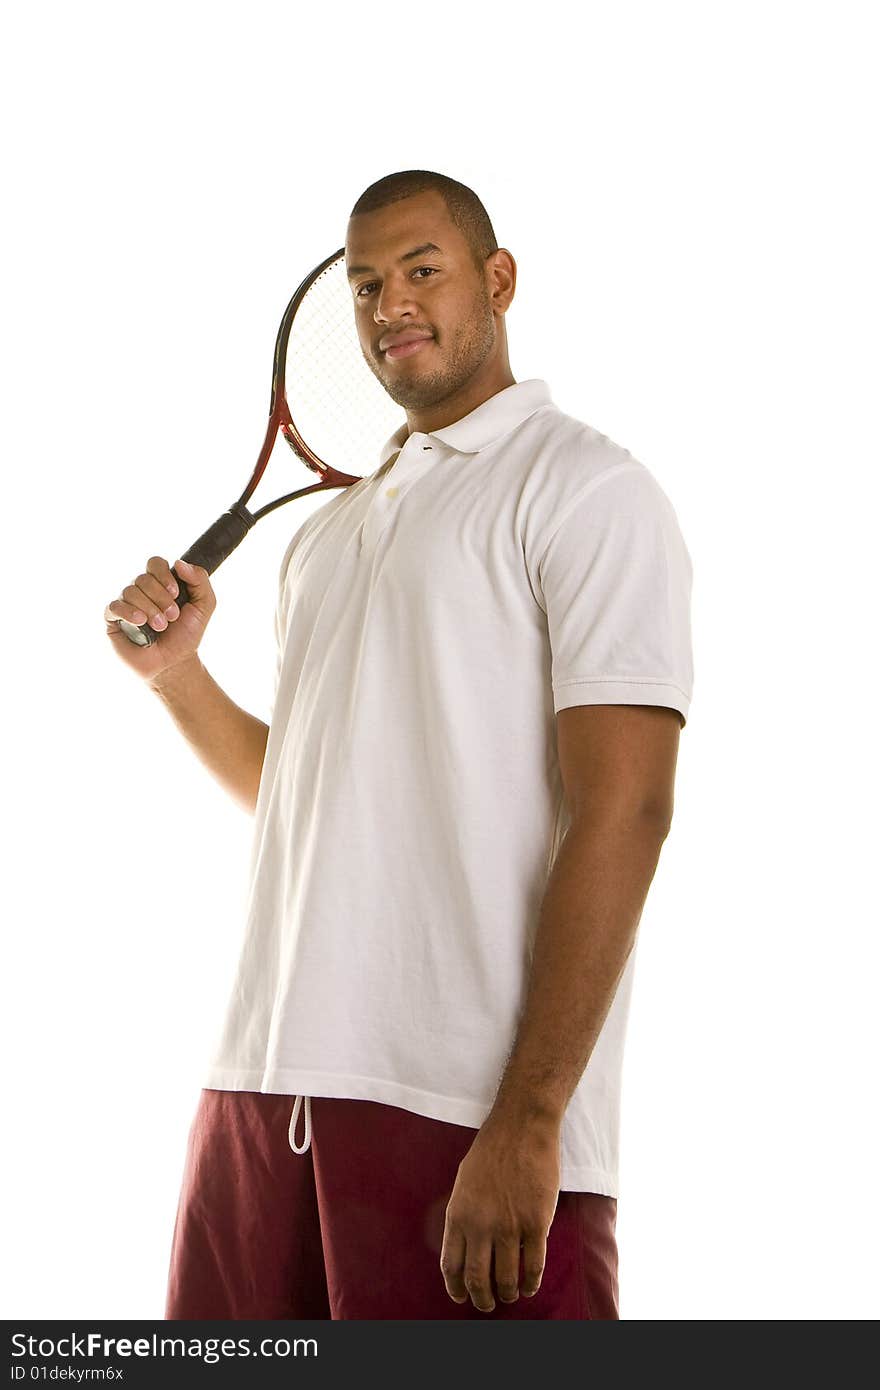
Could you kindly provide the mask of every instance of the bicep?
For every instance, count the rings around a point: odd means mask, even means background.
[[[649,815],[668,827],[672,817],[674,784],[682,717],[677,709],[660,705],[590,704],[563,708],[557,712],[557,749],[565,798],[572,819],[590,815]]]

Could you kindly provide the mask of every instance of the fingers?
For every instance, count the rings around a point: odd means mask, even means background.
[[[469,1296],[476,1310],[490,1313],[495,1307],[491,1274],[493,1246],[489,1233],[479,1234],[472,1232],[467,1239],[464,1231],[447,1219],[440,1261],[441,1270],[448,1294],[456,1303],[464,1303]],[[518,1279],[518,1259],[514,1280]]]
[[[547,1242],[546,1234],[524,1235],[522,1239],[510,1236],[495,1237],[494,1244],[490,1235],[472,1235],[469,1240],[461,1229],[447,1222],[441,1254],[440,1266],[447,1292],[454,1302],[463,1303],[469,1297],[478,1311],[491,1312],[495,1309],[494,1289],[501,1303],[513,1303],[521,1296],[532,1298],[539,1291],[545,1266]]]
[[[516,1302],[519,1296],[520,1242],[519,1238],[496,1238],[494,1250],[494,1268],[495,1284],[500,1302],[507,1303]]]
[[[464,1265],[463,1282],[474,1306],[478,1311],[491,1312],[495,1306],[491,1278],[492,1240],[488,1235],[471,1238],[467,1243]]]
[[[465,1239],[462,1231],[450,1223],[447,1216],[440,1259],[440,1266],[448,1294],[457,1304],[467,1300],[467,1291],[464,1282]]]
[[[109,624],[121,618],[140,626],[147,622],[157,632],[162,631],[180,614],[176,599],[179,587],[167,561],[163,557],[153,556],[148,561],[144,572],[122,590],[121,596],[110,603],[105,610],[105,619]]]
[[[540,1287],[546,1260],[547,1238],[546,1233],[529,1233],[524,1236],[522,1295],[526,1297],[531,1297],[535,1295]]]

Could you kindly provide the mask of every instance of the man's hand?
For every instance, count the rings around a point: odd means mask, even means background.
[[[557,1206],[560,1177],[560,1122],[494,1120],[489,1116],[460,1165],[447,1209],[440,1266],[449,1296],[460,1304],[470,1296],[475,1308],[490,1313],[495,1307],[492,1274],[500,1301],[514,1303],[521,1294],[531,1298],[539,1289],[544,1268],[547,1237]],[[523,1247],[523,1277],[520,1285],[520,1248]]]
[[[194,664],[194,656],[218,602],[206,570],[182,560],[175,561],[189,592],[189,600],[181,609],[176,603],[180,588],[166,558],[154,554],[146,563],[145,571],[106,606],[104,613],[106,632],[117,655],[147,683],[161,677],[173,667],[188,663],[191,668]],[[148,622],[155,634],[161,634],[153,644],[144,647],[131,642],[118,625],[121,618],[141,627]]]

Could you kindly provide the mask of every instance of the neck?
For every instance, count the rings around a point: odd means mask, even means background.
[[[423,409],[407,411],[407,421],[410,434],[414,432],[429,433],[443,428],[461,419],[500,391],[516,383],[506,357],[503,362],[494,362],[485,373],[482,368],[459,389],[441,401]]]

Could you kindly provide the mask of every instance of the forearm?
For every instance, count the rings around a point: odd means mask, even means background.
[[[207,672],[198,657],[194,656],[155,677],[149,684],[169,711],[175,723],[202,763],[241,807],[250,813],[254,813],[269,729],[266,724],[237,706]]]
[[[644,813],[619,815],[575,821],[562,843],[545,890],[534,946],[526,998],[515,1042],[492,1109],[492,1118],[516,1122],[531,1119],[557,1126],[590,1058],[633,945],[644,902],[655,871],[666,829],[656,818]]]

